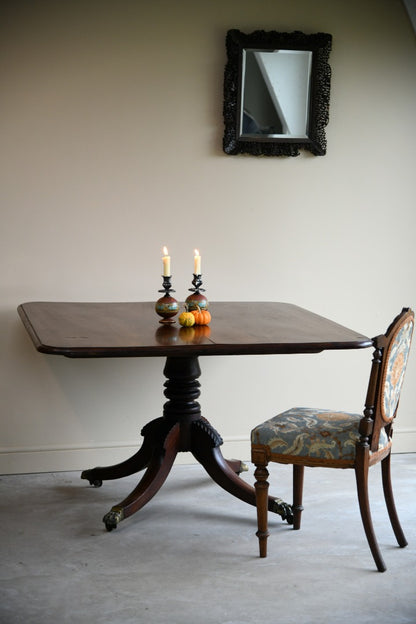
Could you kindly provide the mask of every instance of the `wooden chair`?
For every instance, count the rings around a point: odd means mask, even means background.
[[[371,465],[381,462],[382,481],[385,500],[392,527],[400,548],[407,545],[396,511],[391,483],[390,468],[393,422],[396,415],[413,332],[414,312],[408,308],[404,308],[393,321],[385,334],[373,339],[374,351],[371,371],[363,415],[319,409],[303,408],[293,408],[278,415],[254,428],[251,435],[252,461],[255,465],[256,495],[260,557],[267,557],[268,525],[267,521],[268,475],[267,465],[270,461],[293,465],[293,519],[294,529],[300,529],[301,520],[304,466],[316,466],[334,468],[354,468],[355,472],[361,517],[369,545],[378,570],[382,573],[386,568],[377,543],[371,517],[368,494],[368,472]]]

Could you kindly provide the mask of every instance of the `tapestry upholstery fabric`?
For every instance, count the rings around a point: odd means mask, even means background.
[[[387,422],[393,418],[397,407],[401,390],[409,353],[413,329],[413,321],[409,320],[399,328],[395,337],[390,346],[387,356],[387,362],[383,384],[384,393],[381,408],[383,419]]]
[[[292,456],[307,457],[331,460],[349,460],[354,461],[356,452],[356,444],[359,439],[359,423],[363,415],[332,410],[298,407],[294,407],[270,419],[253,429],[251,435],[251,444],[268,446],[271,453]],[[382,429],[379,442],[379,449],[384,447],[389,441],[386,432]]]

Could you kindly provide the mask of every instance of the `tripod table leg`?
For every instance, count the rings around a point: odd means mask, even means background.
[[[165,481],[171,469],[178,451],[179,433],[179,426],[177,423],[168,434],[162,447],[154,450],[154,453],[142,478],[136,487],[123,501],[116,505],[104,516],[103,521],[108,531],[115,529],[120,521],[132,515],[144,506],[159,490]]]

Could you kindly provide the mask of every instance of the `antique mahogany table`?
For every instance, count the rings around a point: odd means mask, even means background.
[[[200,383],[199,356],[316,353],[326,350],[363,348],[371,346],[371,340],[367,337],[307,310],[291,304],[270,302],[211,302],[212,323],[205,327],[179,328],[178,324],[160,325],[152,302],[126,303],[92,303],[30,302],[18,306],[18,312],[37,350],[43,353],[61,355],[72,358],[131,357],[147,357],[162,356],[166,358],[164,373],[166,378],[164,394],[168,400],[163,407],[163,416],[146,424],[142,430],[143,441],[141,447],[132,457],[117,465],[93,468],[82,472],[81,477],[98,488],[104,480],[120,478],[146,469],[136,488],[121,502],[113,507],[103,518],[107,531],[116,528],[119,522],[142,508],[158,491],[166,479],[178,452],[190,451],[217,484],[233,495],[250,504],[255,505],[255,489],[238,476],[245,466],[238,460],[225,460],[220,449],[222,440],[219,434],[203,416],[198,402]],[[269,510],[292,522],[292,507],[280,499],[269,497]]]

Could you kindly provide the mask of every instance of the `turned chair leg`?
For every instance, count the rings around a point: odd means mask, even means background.
[[[387,569],[378,546],[373,526],[368,495],[368,469],[364,471],[356,468],[355,470],[359,505],[361,516],[367,540],[377,568],[379,572],[383,572]]]
[[[395,505],[391,481],[390,462],[391,456],[390,454],[382,460],[381,464],[383,489],[384,493],[385,501],[392,527],[398,543],[401,548],[405,547],[408,543],[405,537],[399,521]]]
[[[304,465],[297,465],[293,464],[293,504],[292,506],[294,519],[293,524],[293,530],[299,530],[301,525],[301,515],[304,508],[302,504],[303,498],[303,491],[304,469]]]
[[[269,484],[267,480],[269,474],[266,465],[260,465],[256,464],[256,469],[254,475],[256,479],[255,485],[257,517],[258,529],[256,533],[259,540],[259,545],[260,557],[267,557],[267,539],[269,535],[268,528],[268,492]]]

